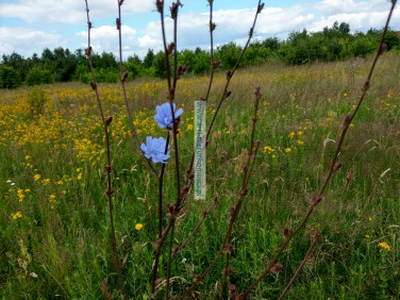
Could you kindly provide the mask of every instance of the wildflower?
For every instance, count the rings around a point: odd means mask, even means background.
[[[156,114],[154,117],[154,119],[158,124],[161,128],[172,128],[173,124],[172,123],[173,119],[172,116],[170,102],[169,104],[168,102],[156,107]],[[183,112],[182,108],[181,108],[176,111],[175,110],[175,104],[174,102],[173,107],[175,119],[179,117]]]
[[[43,185],[46,185],[50,183],[50,179],[48,178],[46,179],[45,179],[42,181]]]
[[[54,203],[58,202],[56,200],[56,196],[53,194],[52,193],[49,197],[49,202]]]
[[[26,160],[29,160],[30,158],[29,154],[28,156],[27,154],[25,157]]]
[[[158,138],[154,138],[150,136],[148,136],[146,142],[146,144],[142,143],[141,145],[141,149],[147,159],[151,159],[155,163],[166,163],[166,160],[170,157],[169,152],[169,147],[168,145],[168,150],[166,154],[163,153],[165,153],[166,141],[163,137]]]
[[[293,131],[289,133],[288,137],[292,139],[295,135],[295,131],[294,133]]]
[[[389,245],[385,242],[382,242],[378,244],[379,247],[386,250],[390,251],[391,249]]]
[[[300,145],[303,145],[304,143],[304,141],[300,140],[299,140],[296,142]]]
[[[135,229],[138,231],[142,229],[143,225],[144,224],[138,223],[135,225]]]
[[[193,130],[193,125],[192,124],[188,124],[187,127],[186,131],[187,130],[188,131]]]
[[[369,216],[368,221],[372,221],[373,219],[374,218],[370,217]]]
[[[34,180],[37,181],[41,178],[41,175],[39,174],[35,174],[34,176]]]
[[[285,151],[287,153],[291,152],[293,150],[290,148],[286,148]]]
[[[77,179],[80,180],[82,179],[82,173],[80,173],[77,175]]]
[[[370,238],[370,235],[365,235],[365,238],[368,239]]]
[[[20,189],[19,188],[17,192],[18,194],[19,202],[23,202],[25,198],[24,191],[25,190]]]
[[[22,217],[22,213],[19,211],[17,212],[16,213],[11,215],[13,219],[21,218]]]

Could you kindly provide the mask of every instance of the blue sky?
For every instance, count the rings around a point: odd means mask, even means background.
[[[84,0],[0,0],[0,55],[15,52],[28,57],[35,52],[40,54],[45,47],[52,49],[59,46],[73,50],[86,47],[86,21]],[[331,26],[336,21],[350,23],[352,31],[364,31],[372,27],[382,28],[390,6],[390,0],[302,0],[298,1],[286,0],[265,0],[265,8],[260,16],[255,35],[258,39],[274,36],[284,40],[289,32],[306,28],[311,31],[321,30],[324,26]],[[159,15],[155,10],[154,0],[125,0],[123,7],[123,33],[124,55],[126,57],[135,53],[142,57],[150,47],[156,51],[161,49]],[[217,25],[215,40],[216,45],[234,41],[240,44],[244,42],[251,24],[257,0],[214,0],[214,14]],[[178,47],[192,49],[197,46],[209,48],[209,37],[207,29],[208,15],[208,0],[181,0],[184,5],[180,11],[179,40]],[[93,25],[92,40],[95,51],[117,52],[117,32],[114,25],[117,11],[116,0],[89,0]],[[400,8],[397,7],[390,26],[396,30],[400,30]],[[167,29],[172,30],[172,24],[167,17]],[[172,0],[166,0],[168,5]]]

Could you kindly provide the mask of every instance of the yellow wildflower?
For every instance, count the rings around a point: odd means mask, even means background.
[[[365,235],[365,238],[369,239],[370,237],[370,235]]]
[[[293,131],[289,133],[288,137],[292,139],[295,135],[295,131],[294,133]]]
[[[186,131],[187,130],[188,131],[193,130],[193,125],[192,124],[188,124],[187,127]]]
[[[135,225],[135,229],[138,231],[142,229],[143,225],[144,224],[138,223]]]
[[[293,150],[290,148],[286,148],[285,151],[287,153],[291,152]]]
[[[378,244],[379,247],[386,250],[390,251],[391,249],[389,245],[385,242],[382,242]]]
[[[82,178],[82,173],[79,173],[77,177],[78,180],[81,180]]]
[[[46,185],[50,183],[50,179],[48,178],[43,180],[42,181],[43,185]]]
[[[22,213],[19,211],[17,212],[16,213],[11,215],[13,219],[21,218],[22,217]]]
[[[18,194],[19,202],[23,202],[25,197],[24,192],[24,190],[20,189],[19,188],[17,192]]]
[[[41,178],[41,175],[39,174],[35,174],[34,176],[34,180],[37,181]]]

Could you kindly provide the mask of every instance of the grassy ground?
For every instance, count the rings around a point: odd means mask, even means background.
[[[281,245],[283,228],[295,226],[307,210],[309,198],[321,184],[330,162],[344,115],[350,112],[357,100],[372,59],[288,68],[275,65],[239,71],[232,81],[232,95],[224,105],[215,127],[207,153],[208,200],[195,202],[190,197],[177,224],[174,244],[179,245],[195,226],[214,195],[219,196],[220,204],[208,217],[199,232],[175,260],[172,270],[174,278],[173,291],[177,294],[191,283],[194,275],[201,273],[213,259],[221,244],[227,225],[229,207],[233,205],[240,187],[241,171],[244,155],[241,149],[248,146],[254,87],[259,85],[263,94],[256,137],[263,142],[254,174],[250,181],[250,191],[234,230],[234,250],[231,262],[234,272],[229,281],[242,291],[262,272],[264,266]],[[101,282],[107,278],[109,289],[116,298],[120,297],[110,249],[110,231],[106,200],[103,194],[105,187],[103,133],[93,93],[88,86],[72,83],[41,87],[46,92],[43,99],[40,90],[21,89],[0,92],[0,291],[3,299],[38,298],[72,298],[93,299],[102,297]],[[396,299],[400,297],[400,207],[399,203],[400,169],[400,88],[399,81],[400,57],[399,53],[387,53],[379,63],[366,100],[350,129],[339,159],[344,166],[334,177],[321,204],[312,216],[306,228],[291,244],[279,261],[285,266],[279,273],[266,278],[252,295],[251,299],[275,299],[290,279],[309,247],[312,232],[318,230],[323,234],[314,251],[314,258],[310,260],[287,295],[287,299]],[[140,156],[129,129],[120,89],[118,85],[101,85],[100,92],[105,104],[106,115],[114,116],[112,126],[113,178],[116,227],[121,256],[129,255],[124,269],[127,287],[133,299],[145,299],[150,287],[154,243],[157,233],[157,183]],[[153,120],[155,105],[165,102],[166,90],[164,81],[145,80],[128,84],[128,91],[140,137],[165,135]],[[182,168],[186,170],[193,146],[193,101],[205,94],[208,78],[185,78],[179,82],[177,103],[184,111],[179,138]],[[220,261],[194,293],[200,299],[212,299],[218,291],[224,260]],[[173,160],[169,161],[166,171],[165,202],[172,203],[175,199]],[[208,121],[222,90],[224,73],[216,78],[208,109]],[[347,171],[354,168],[354,178],[345,190]],[[167,254],[160,261],[165,267]],[[166,276],[162,267],[160,277]]]

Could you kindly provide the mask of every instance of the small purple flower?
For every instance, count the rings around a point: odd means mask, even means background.
[[[169,147],[168,145],[168,150],[166,154],[163,153],[165,153],[166,141],[163,137],[158,138],[154,138],[150,136],[148,136],[146,140],[146,144],[144,143],[141,144],[141,149],[147,159],[151,159],[154,163],[163,163],[165,164],[167,159],[170,157],[169,151]]]
[[[161,128],[172,128],[173,126],[173,120],[171,111],[171,107],[169,102],[163,104],[162,105],[156,106],[156,114],[154,117],[154,119],[158,124]],[[173,106],[175,118],[176,120],[183,112],[182,108],[179,108],[176,112],[175,109],[176,105],[173,102]]]

